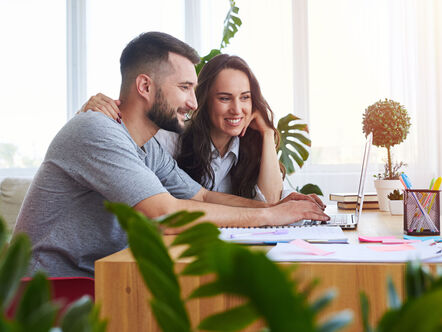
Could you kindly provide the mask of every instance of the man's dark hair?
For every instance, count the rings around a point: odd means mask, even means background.
[[[161,70],[170,70],[170,66],[167,66],[169,52],[175,53],[184,57],[195,64],[199,63],[200,59],[197,53],[192,47],[172,36],[168,34],[160,32],[146,32],[133,39],[124,49],[120,58],[120,69],[122,77],[122,90],[128,87],[132,80],[142,73],[148,74],[153,76]]]

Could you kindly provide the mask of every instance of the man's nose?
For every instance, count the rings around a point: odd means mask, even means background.
[[[187,101],[187,107],[192,110],[196,110],[198,106],[197,100],[196,97],[195,92],[193,89]]]

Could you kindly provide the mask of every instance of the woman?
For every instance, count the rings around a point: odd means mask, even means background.
[[[199,75],[196,93],[199,108],[190,117],[185,130],[179,140],[174,133],[161,131],[155,136],[166,149],[177,159],[178,165],[194,179],[208,189],[239,195],[244,197],[265,200],[270,203],[277,203],[281,198],[283,184],[281,172],[283,168],[277,158],[276,147],[279,142],[278,132],[273,125],[273,113],[262,95],[258,81],[245,61],[239,57],[222,54],[210,60],[203,68]],[[120,122],[118,109],[119,101],[115,101],[101,94],[90,98],[87,104],[82,107],[82,111],[90,109],[104,113]],[[316,196],[314,200],[321,202]]]
[[[198,77],[198,85],[196,89],[198,108],[192,115],[188,125],[180,140],[180,149],[176,158],[179,166],[184,170],[195,180],[207,188],[212,190],[225,192],[249,198],[261,198],[272,204],[280,200],[282,188],[282,178],[275,147],[279,138],[277,130],[273,127],[273,113],[262,95],[258,81],[244,60],[236,56],[222,54],[215,57],[204,66]],[[218,174],[220,170],[227,170],[226,175]],[[214,170],[216,166],[218,171]]]

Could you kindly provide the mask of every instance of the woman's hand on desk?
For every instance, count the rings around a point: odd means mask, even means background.
[[[322,201],[316,194],[312,194],[306,195],[300,193],[294,192],[292,192],[286,197],[278,202],[277,204],[280,204],[285,202],[294,200],[295,201],[300,201],[305,200],[310,201],[314,203],[323,211],[325,210],[326,206]]]
[[[271,222],[266,224],[267,225],[278,226],[290,224],[304,219],[309,220],[327,221],[331,218],[323,212],[322,208],[320,208],[318,204],[310,199],[294,200],[293,199],[285,201],[266,209],[270,214],[269,218],[264,219]]]

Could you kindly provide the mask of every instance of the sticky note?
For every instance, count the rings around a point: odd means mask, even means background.
[[[374,237],[366,236],[359,236],[359,241],[362,242],[382,242],[385,240],[396,240],[397,238],[393,236],[372,236]]]
[[[318,247],[303,240],[297,239],[292,241],[291,240],[290,244],[296,246],[305,250],[306,252],[307,253],[315,255],[319,255],[322,256],[331,254],[334,252],[329,252],[322,249]]]
[[[415,247],[412,246],[408,244],[401,244],[397,245],[390,245],[372,246],[368,246],[369,249],[380,252],[387,252],[402,251],[415,250]]]

